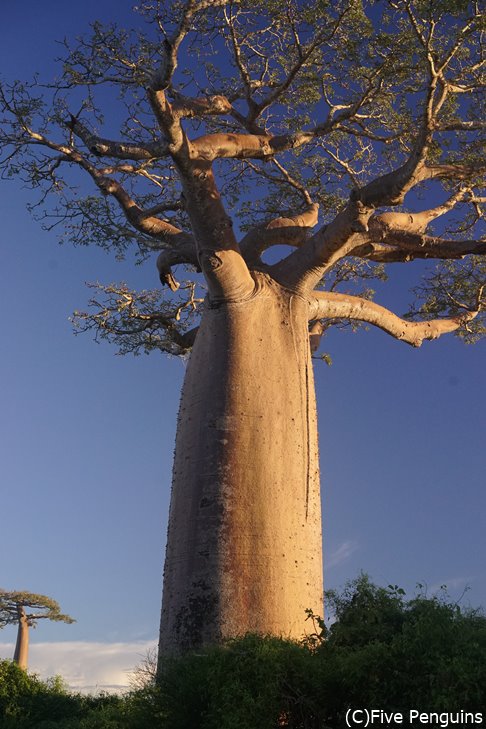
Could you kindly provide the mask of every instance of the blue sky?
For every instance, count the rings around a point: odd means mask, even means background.
[[[59,641],[145,646],[157,636],[160,607],[162,572],[176,415],[184,363],[155,354],[148,357],[117,357],[108,345],[95,345],[88,335],[74,337],[67,317],[88,300],[84,281],[126,280],[130,285],[149,288],[158,285],[154,262],[135,268],[130,260],[120,263],[98,249],[59,246],[53,233],[43,232],[25,209],[32,196],[18,181],[0,182],[2,330],[0,433],[2,474],[1,553],[0,587],[51,594],[77,621],[75,625],[43,624],[31,639],[53,649]],[[316,364],[316,385],[319,404],[326,586],[336,588],[363,569],[381,584],[396,583],[412,592],[419,581],[432,592],[445,583],[454,598],[470,585],[465,601],[486,606],[484,413],[486,402],[485,343],[467,347],[450,335],[415,351],[375,330],[355,335],[337,332],[329,336],[325,349],[331,353],[334,365]],[[51,60],[60,52],[54,41],[84,32],[92,19],[125,21],[132,3],[122,0],[101,0],[70,4],[55,0],[43,4],[31,0],[2,7],[0,69],[4,78],[24,78],[36,71],[52,74]],[[415,282],[420,268],[396,269],[377,299],[401,313],[406,307],[406,289]],[[6,628],[0,635],[0,655],[8,655],[15,631]]]

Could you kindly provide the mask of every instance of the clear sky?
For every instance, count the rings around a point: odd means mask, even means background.
[[[126,281],[130,286],[150,288],[158,285],[154,261],[137,268],[130,259],[121,264],[97,249],[59,246],[54,233],[44,233],[25,208],[34,198],[18,181],[0,182],[2,331],[0,431],[2,496],[0,532],[0,587],[46,593],[59,601],[63,610],[77,619],[76,625],[43,624],[31,638],[40,644],[33,654],[32,668],[49,673],[64,672],[73,684],[120,683],[120,671],[131,666],[157,636],[175,423],[184,363],[158,355],[118,358],[108,344],[96,346],[88,335],[74,337],[68,319],[73,310],[85,306],[88,296],[84,281]],[[355,334],[337,332],[329,336],[325,348],[333,356],[332,368],[317,362],[316,383],[319,404],[326,586],[338,587],[364,569],[378,584],[398,584],[411,592],[419,581],[432,593],[445,583],[454,599],[469,585],[470,589],[462,601],[486,605],[485,528],[485,343],[467,347],[451,335],[414,350],[376,330]],[[94,18],[133,26],[130,0],[87,0],[83,3],[23,1],[2,6],[0,73],[7,79],[30,77],[34,71],[53,76],[52,59],[60,53],[54,41],[83,33]],[[419,266],[394,271],[375,299],[401,313],[407,308],[407,289],[417,281]],[[113,659],[113,670],[94,676],[86,667],[100,662],[100,641]],[[74,640],[92,657],[83,663],[80,649],[75,676],[65,656]],[[15,632],[9,628],[0,633],[0,656],[10,655]]]

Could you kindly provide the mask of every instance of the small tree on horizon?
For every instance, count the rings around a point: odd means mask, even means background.
[[[0,628],[13,624],[18,626],[16,645],[13,660],[22,670],[27,670],[29,642],[29,629],[36,627],[39,620],[46,619],[58,622],[62,621],[69,624],[75,622],[71,616],[61,613],[59,604],[53,599],[47,596],[23,591],[10,591],[0,590]]]

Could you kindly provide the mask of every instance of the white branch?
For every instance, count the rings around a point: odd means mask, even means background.
[[[468,311],[461,316],[417,322],[406,321],[382,306],[363,298],[331,292],[315,292],[310,309],[309,319],[343,319],[363,321],[376,326],[395,338],[416,347],[420,347],[424,340],[430,340],[435,339],[446,333],[454,331],[466,324],[477,316],[478,311]]]

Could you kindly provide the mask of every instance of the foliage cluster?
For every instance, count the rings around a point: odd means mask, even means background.
[[[123,724],[123,701],[115,696],[104,695],[95,697],[69,693],[60,677],[41,682],[35,675],[28,674],[10,660],[0,661],[0,729],[115,729]]]
[[[76,621],[68,615],[61,613],[59,604],[53,599],[47,596],[23,591],[7,591],[0,588],[0,628],[10,624],[17,624],[19,620],[19,614],[23,611],[30,626],[35,626],[37,620],[42,619],[48,619],[52,621],[71,623]],[[26,612],[26,609],[32,610],[35,612]]]
[[[310,636],[300,644],[269,637],[246,636],[226,644],[174,659],[162,666],[158,685],[152,682],[122,697],[101,695],[96,697],[69,694],[59,681],[43,682],[21,671],[7,660],[0,664],[0,729],[143,729],[149,728],[172,729],[271,729],[284,726],[300,729],[338,729],[345,726],[345,712],[350,707],[377,707],[405,713],[412,707],[432,711],[486,711],[486,618],[480,611],[462,608],[444,595],[429,597],[422,592],[409,601],[398,587],[381,588],[373,585],[366,576],[361,576],[340,592],[328,594],[328,603],[336,619],[329,629],[310,612]]]
[[[407,315],[416,322],[453,317],[457,334],[470,343],[485,335],[484,204],[484,15],[477,0],[316,0],[312,2],[265,0],[211,1],[147,0],[136,4],[133,30],[94,22],[88,34],[62,42],[59,75],[56,81],[0,79],[0,178],[19,178],[39,195],[29,207],[45,228],[78,245],[95,244],[121,258],[133,249],[140,263],[157,251],[162,289],[133,292],[126,283],[95,283],[88,310],[73,313],[75,332],[92,331],[98,339],[115,342],[121,353],[160,351],[185,357],[194,339],[186,336],[201,320],[205,292],[195,271],[201,268],[202,251],[234,248],[251,270],[263,270],[285,286],[321,287],[319,317],[324,328],[371,323],[396,336],[382,320],[385,313],[352,298],[373,299],[372,282],[385,280],[387,264],[416,262],[417,286]],[[358,305],[360,314],[336,304],[335,293]]]

